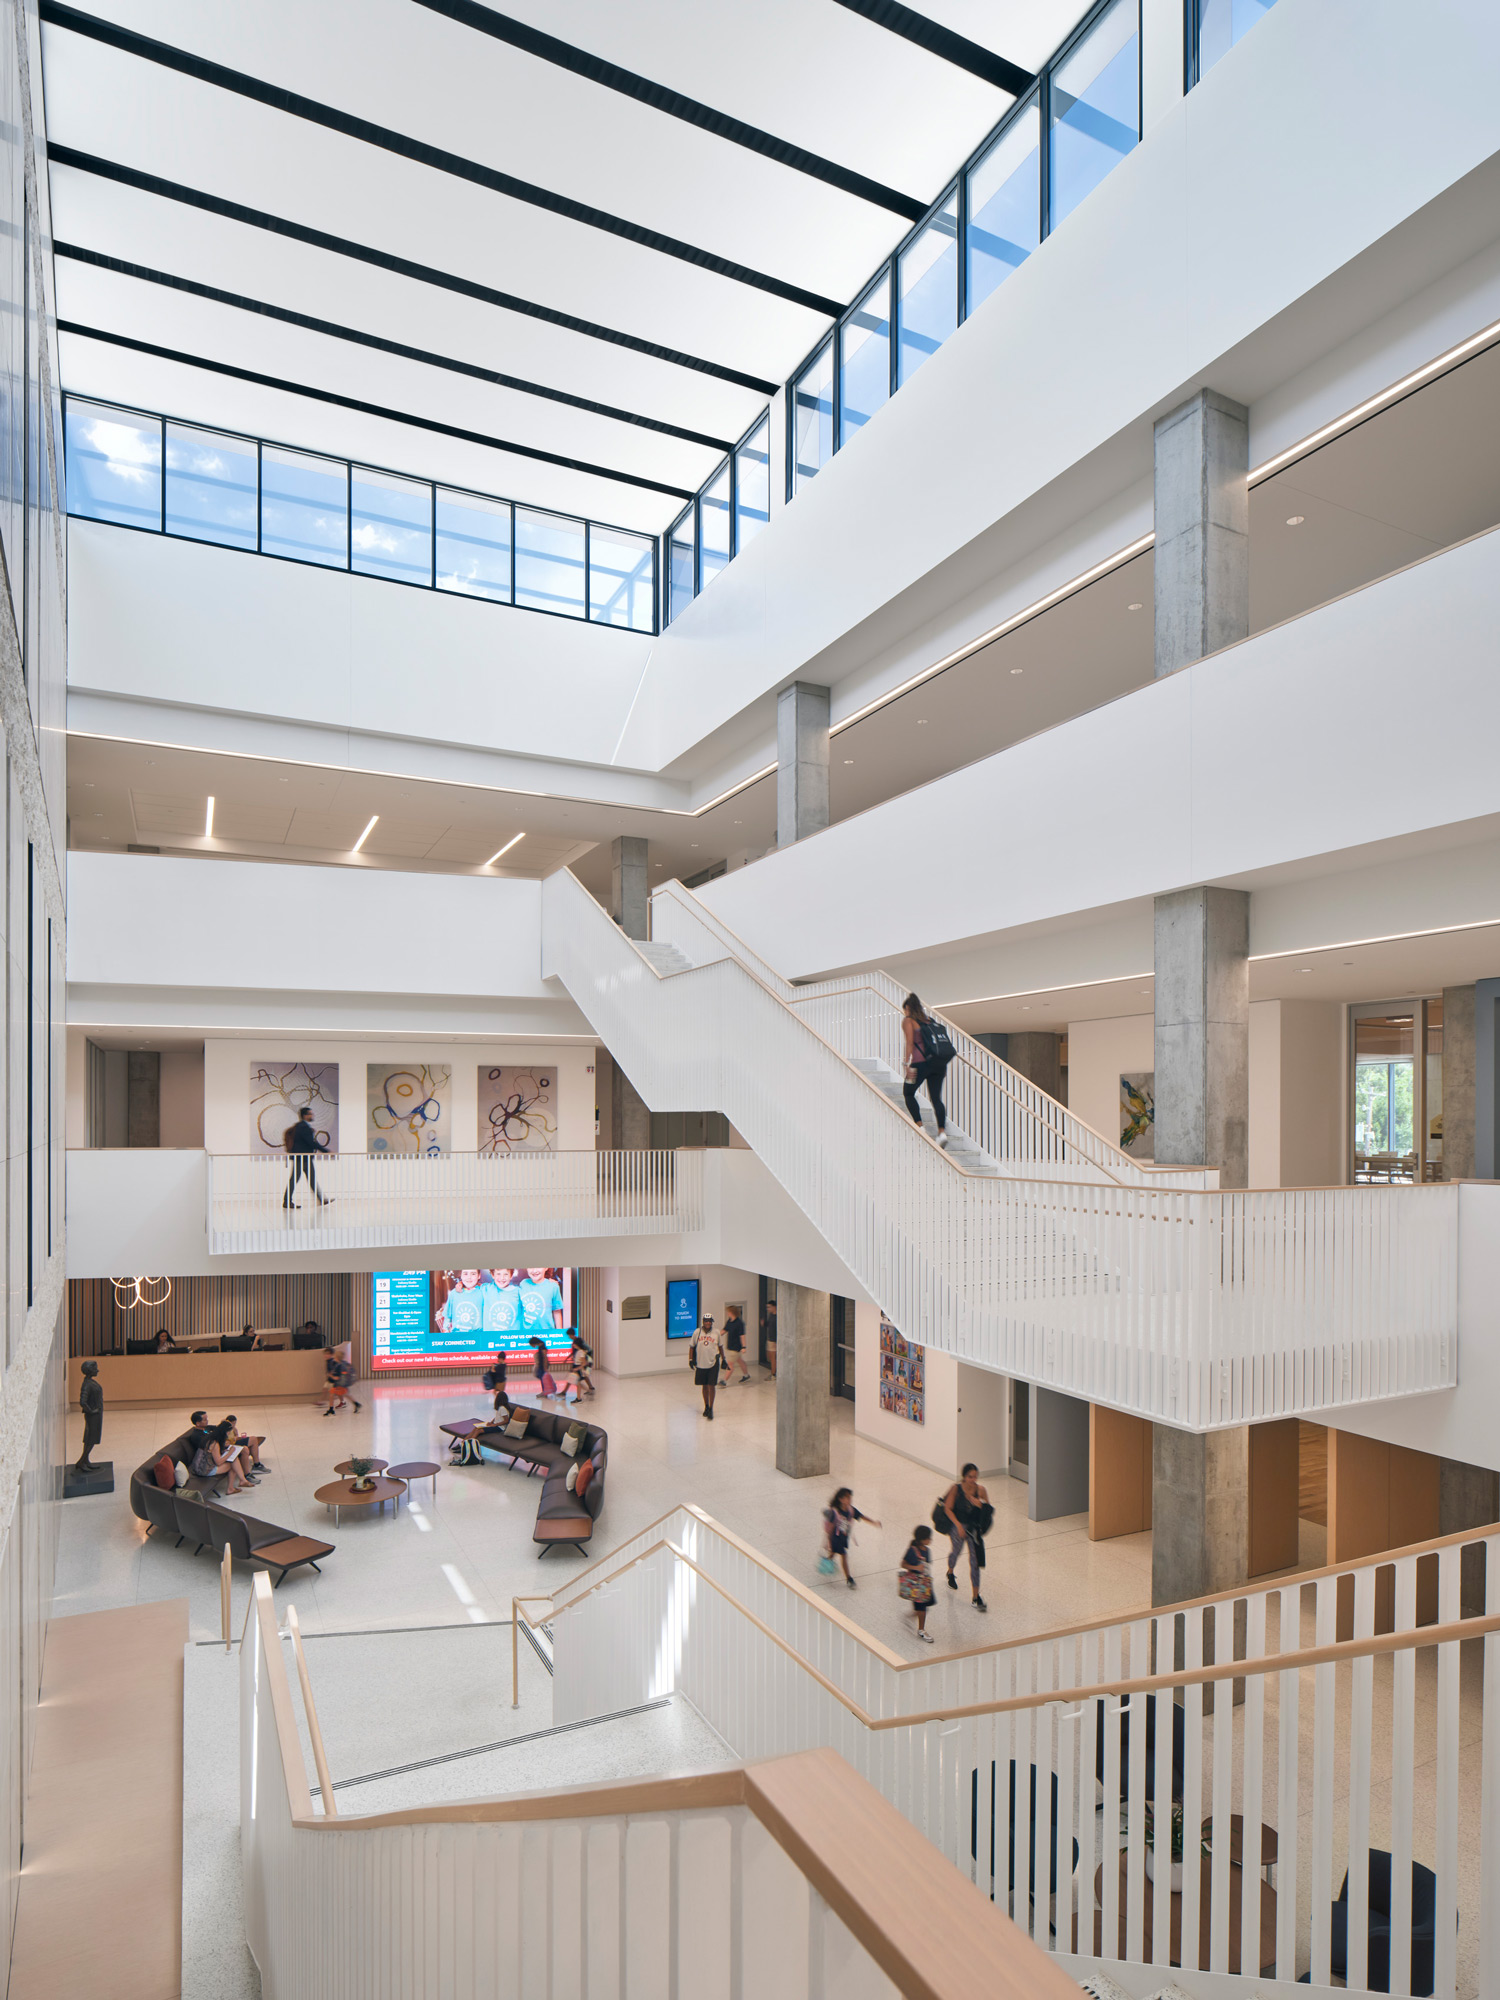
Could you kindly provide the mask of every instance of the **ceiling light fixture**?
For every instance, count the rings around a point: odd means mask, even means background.
[[[211,795],[207,798],[206,817],[204,831],[204,839],[211,838],[213,834],[213,828],[215,808],[215,797]]]
[[[1024,669],[1018,667],[1014,667],[1009,670],[1012,676],[1019,676],[1023,674]]]
[[[378,822],[380,816],[377,814],[372,816],[350,852],[357,854],[361,851],[366,841]]]
[[[851,759],[845,759],[843,760],[845,767],[854,765],[855,760]]]
[[[1132,613],[1141,611],[1143,608],[1143,602],[1132,602],[1127,605],[1127,611]]]
[[[1305,516],[1301,514],[1296,514],[1286,518],[1286,525],[1290,527],[1294,527],[1302,525],[1305,520]]]
[[[517,844],[526,837],[524,831],[516,834],[483,864],[487,867],[491,866],[506,854]]]

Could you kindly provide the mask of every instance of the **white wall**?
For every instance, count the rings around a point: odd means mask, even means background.
[[[666,1332],[666,1286],[670,1279],[698,1279],[700,1286],[700,1315],[711,1314],[722,1332],[726,1301],[736,1300],[743,1304],[748,1337],[754,1340],[758,1308],[758,1275],[723,1265],[674,1263],[663,1266],[609,1267],[601,1272],[603,1301],[601,1306],[599,1364],[606,1373],[623,1376],[672,1372],[688,1368],[688,1342],[668,1339]],[[653,1312],[649,1321],[626,1321],[621,1318],[621,1301],[626,1296],[650,1296]],[[747,1358],[753,1363],[753,1349],[747,1346]]]
[[[877,1305],[856,1303],[856,1360],[855,1433],[933,1469],[941,1477],[951,1482],[958,1465],[958,1364],[953,1356],[928,1348],[925,1355],[925,1421],[920,1425],[879,1408],[879,1341],[881,1314]]]
[[[1154,1027],[1151,1013],[1068,1024],[1068,1110],[1116,1147],[1120,1139],[1120,1074],[1150,1072],[1154,1071]]]

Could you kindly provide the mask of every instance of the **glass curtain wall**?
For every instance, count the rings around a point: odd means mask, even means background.
[[[968,226],[966,236],[966,310],[971,313],[1038,247],[1041,227],[1041,126],[1039,105],[1034,95],[969,173],[967,183]]]
[[[1055,68],[1050,76],[1050,226],[1054,228],[1103,180],[1138,141],[1140,134],[1139,0],[1116,0]]]
[[[770,507],[770,416],[767,412],[734,454],[734,481],[735,497],[734,544],[736,553],[768,524]]]
[[[655,630],[656,537],[442,486],[425,480],[70,396],[64,402],[69,512],[75,516],[574,618],[644,633]],[[744,449],[760,437],[760,479],[766,484],[768,423],[763,419]]]
[[[889,400],[891,389],[891,276],[888,268],[862,297],[841,328],[839,380],[839,439],[842,444]]]
[[[1192,19],[1195,31],[1194,59],[1192,66],[1193,80],[1198,80],[1254,27],[1270,9],[1275,0],[1192,0]]]
[[[938,211],[897,258],[898,326],[897,387],[901,386],[955,331],[958,321],[958,193],[956,186]]]
[[[834,379],[833,343],[830,339],[793,384],[793,493],[803,490],[833,455]]]
[[[729,563],[731,552],[730,461],[726,461],[701,492],[699,499],[699,589],[705,588],[710,580]]]

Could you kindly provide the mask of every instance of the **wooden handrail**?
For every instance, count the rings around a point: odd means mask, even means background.
[[[230,1652],[232,1645],[231,1614],[232,1550],[227,1541],[222,1554],[220,1577],[221,1631],[225,1651]]]
[[[292,1641],[303,1699],[304,1711],[313,1750],[320,1794],[326,1818],[337,1818],[338,1811],[310,1682],[310,1677],[303,1648],[297,1611],[294,1604],[287,1609],[287,1625]]]

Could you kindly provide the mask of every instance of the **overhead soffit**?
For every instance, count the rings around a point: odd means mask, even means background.
[[[682,490],[697,487],[828,323],[1012,101],[1009,91],[870,19],[850,0],[651,0],[651,4],[525,0],[505,15],[467,0],[259,0],[255,8],[204,8],[186,0],[45,0],[43,42],[59,320],[117,338],[61,334],[63,387],[654,530],[681,504],[667,495],[327,405],[138,350],[152,347],[219,362]],[[1031,73],[1077,17],[1077,0],[940,0],[927,20]],[[172,196],[172,188],[451,277],[515,304],[479,298]],[[480,380],[248,309],[256,303],[490,371],[603,410]],[[513,44],[533,29],[642,82],[637,95]],[[234,295],[233,304],[155,282],[143,272]],[[484,31],[487,16],[507,25],[510,41]],[[209,80],[214,65],[249,85]]]

